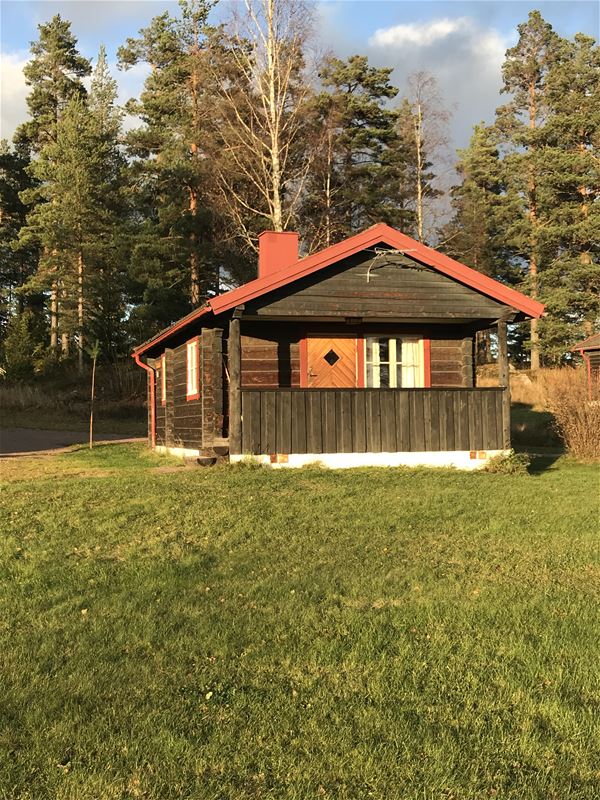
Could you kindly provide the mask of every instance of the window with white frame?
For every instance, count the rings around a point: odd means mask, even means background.
[[[198,380],[198,340],[196,339],[187,343],[187,397],[197,395],[199,391]]]
[[[365,387],[382,388],[418,388],[424,386],[424,347],[422,339],[410,337],[367,336],[365,340]]]
[[[164,404],[166,403],[166,358],[164,353],[161,358],[160,367],[161,396],[161,403]]]

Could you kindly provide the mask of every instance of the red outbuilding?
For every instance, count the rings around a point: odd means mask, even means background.
[[[589,337],[572,348],[573,352],[578,352],[582,355],[587,372],[588,390],[588,395],[589,399],[599,399],[600,389],[600,332]]]

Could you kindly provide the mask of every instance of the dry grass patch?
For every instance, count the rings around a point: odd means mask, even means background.
[[[554,416],[556,427],[569,453],[578,459],[591,460],[600,459],[600,400],[589,400],[587,377],[584,369],[563,368],[554,370],[544,370],[538,380],[547,406]]]

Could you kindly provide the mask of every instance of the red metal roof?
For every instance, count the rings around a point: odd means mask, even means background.
[[[281,271],[258,278],[211,299],[202,307],[194,311],[137,348],[133,353],[139,355],[193,321],[208,313],[219,314],[290,284],[370,247],[383,244],[407,254],[411,258],[432,268],[463,284],[523,313],[525,316],[538,318],[544,313],[544,305],[505,285],[409,237],[384,223],[378,223],[362,232],[300,260]]]
[[[572,347],[572,351],[579,351],[595,349],[600,349],[600,332],[599,332],[587,338],[581,342],[577,344]]]

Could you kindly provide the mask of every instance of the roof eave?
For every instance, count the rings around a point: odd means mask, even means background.
[[[205,314],[212,313],[219,315],[253,299],[285,286],[379,243],[410,254],[410,258],[436,269],[447,276],[517,311],[521,320],[543,317],[545,309],[543,304],[433,249],[428,247],[383,223],[378,223],[362,232],[300,260],[281,271],[257,278],[241,286],[210,299],[206,304],[139,346],[133,352],[133,357],[142,355]]]

